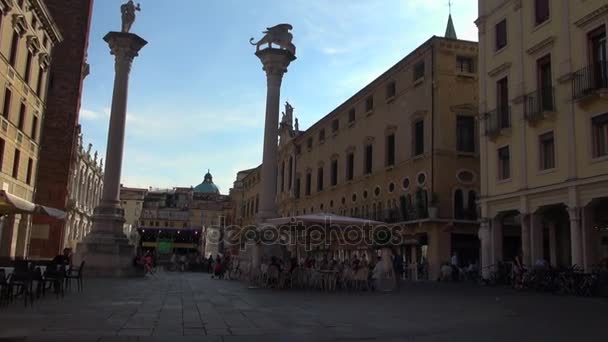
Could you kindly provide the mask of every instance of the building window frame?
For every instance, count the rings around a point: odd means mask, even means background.
[[[18,179],[19,174],[20,162],[21,152],[20,150],[16,148],[15,151],[14,155],[13,162],[12,174],[11,174],[13,178]]]
[[[347,181],[351,181],[355,178],[354,177],[355,155],[354,152],[348,152],[346,156],[346,167],[347,165],[346,179]]]
[[[363,166],[364,174],[366,175],[370,175],[373,171],[373,144],[371,143],[366,143],[364,147],[364,162]]]
[[[503,19],[496,23],[495,26],[495,51],[499,51],[505,48],[508,44],[508,27],[507,18],[503,18]]]
[[[547,0],[534,0],[533,7],[534,5],[534,20],[535,26],[541,25],[550,19],[551,15],[551,10],[550,5],[551,1]]]
[[[331,186],[336,186],[338,182],[338,158],[334,158],[331,162],[331,168],[330,166],[331,172],[330,182]]]
[[[412,155],[415,157],[419,156],[424,155],[425,151],[425,122],[424,118],[420,118],[413,121],[412,126],[412,137],[413,141],[412,146],[413,147],[412,151]]]
[[[591,117],[590,121],[591,125],[591,145],[592,159],[599,159],[603,160],[608,158],[608,112],[600,114]]]
[[[456,71],[459,73],[473,74],[475,71],[475,61],[474,57],[470,56],[462,56],[460,55],[456,57]]]
[[[424,78],[425,76],[425,62],[426,61],[422,60],[416,63],[413,68],[413,81],[415,82]]]
[[[550,130],[543,133],[538,136],[539,165],[539,171],[549,171],[555,169],[557,164],[556,159],[556,153],[555,144],[556,142],[554,130]]]
[[[394,132],[389,134],[386,137],[386,160],[385,164],[388,168],[389,167],[395,166],[396,162],[396,137]]]
[[[497,179],[501,182],[510,180],[512,176],[511,173],[511,156],[510,145],[505,145],[497,148]],[[505,153],[506,150],[506,155]]]
[[[476,153],[477,144],[476,143],[476,131],[475,116],[460,113],[456,115],[456,148],[457,152],[461,153],[465,153],[472,154]],[[464,133],[470,129],[469,136]],[[472,123],[471,127],[467,126]]]

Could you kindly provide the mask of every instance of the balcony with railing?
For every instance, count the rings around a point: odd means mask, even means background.
[[[485,131],[488,136],[494,137],[500,134],[503,129],[511,128],[511,110],[510,106],[504,106],[496,109],[485,114]]]
[[[603,91],[608,92],[608,62],[604,61],[589,65],[577,71],[573,75],[573,98],[576,100],[581,99],[588,96],[600,94]]]
[[[542,88],[536,91],[530,93],[525,96],[525,117],[527,121],[532,122],[543,120],[548,114],[556,111],[555,102],[554,87],[548,87],[546,88]]]

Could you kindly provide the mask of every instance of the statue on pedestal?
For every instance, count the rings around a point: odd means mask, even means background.
[[[288,24],[280,24],[273,27],[267,28],[267,30],[262,32],[266,35],[257,42],[254,42],[254,38],[250,38],[250,43],[256,46],[256,52],[260,50],[260,46],[268,43],[268,48],[271,48],[273,43],[283,49],[284,49],[290,52],[295,56],[296,49],[292,42],[293,36],[289,31],[293,29],[292,25]]]
[[[122,21],[122,32],[129,33],[132,26],[134,22],[136,17],[135,12],[138,11],[142,11],[139,2],[136,7],[132,0],[130,0],[126,3],[121,5]]]

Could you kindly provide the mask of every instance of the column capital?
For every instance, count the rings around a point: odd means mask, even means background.
[[[117,62],[122,61],[130,62],[137,56],[139,51],[147,44],[147,41],[135,34],[122,32],[109,32],[103,39],[108,43],[111,51],[111,54],[115,56]]]
[[[269,48],[256,52],[256,56],[260,59],[263,65],[263,69],[266,73],[268,78],[277,78],[281,79],[283,75],[287,72],[287,69],[290,63],[296,59],[296,56],[288,50],[272,48]]]

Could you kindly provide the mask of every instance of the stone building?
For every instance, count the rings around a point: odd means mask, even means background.
[[[137,228],[141,236],[141,247],[157,249],[161,254],[168,254],[174,251],[181,253],[197,251],[205,255],[223,253],[223,228],[233,223],[233,205],[229,196],[222,195],[217,187],[213,182],[212,176],[209,172],[205,174],[203,182],[195,187],[186,188],[181,187],[165,190],[148,190],[143,200],[143,205]]]
[[[484,113],[480,124],[481,186],[481,210],[483,221],[480,232],[484,266],[490,266],[501,260],[512,260],[520,253],[524,264],[532,265],[543,259],[554,266],[576,265],[589,271],[594,263],[608,256],[608,100],[608,65],[606,39],[608,20],[608,4],[602,0],[574,1],[555,1],[541,0],[527,1],[479,0],[479,37],[480,113]]]
[[[89,71],[89,66],[86,62],[89,34],[93,5],[93,0],[44,0],[48,8],[64,38],[53,50],[52,61],[53,66],[50,72],[51,83],[48,90],[48,97],[46,105],[45,119],[42,123],[41,147],[39,163],[39,171],[36,183],[36,194],[35,199],[37,203],[74,213],[74,207],[69,207],[70,189],[77,188],[79,184],[71,184],[81,171],[75,168],[87,157],[82,154],[82,145],[78,140],[80,103],[84,79]],[[33,220],[36,225],[36,234],[31,241],[31,254],[38,257],[51,258],[61,251],[68,240],[80,240],[69,238],[68,225],[71,223],[36,215]],[[83,228],[70,225],[71,233],[81,234]],[[78,225],[83,225],[85,221],[79,221]],[[86,205],[83,201],[78,201],[82,205]],[[75,219],[74,214],[70,218]]]
[[[78,140],[77,150],[73,164],[70,169],[72,170],[69,179],[68,190],[69,196],[66,208],[67,214],[67,219],[65,223],[64,233],[62,246],[65,247],[75,249],[77,244],[90,232],[93,222],[93,212],[95,208],[99,203],[103,187],[103,159],[99,160],[97,152],[91,153],[92,143],[85,149],[82,143],[82,135]]]
[[[148,189],[136,188],[130,188],[121,186],[120,191],[120,196],[121,206],[124,211],[125,222],[124,225],[124,233],[134,245],[137,245],[139,236],[137,233],[137,227],[142,213],[144,200],[148,192]]]
[[[54,46],[62,41],[62,35],[56,22],[52,17],[49,9],[42,0],[0,0],[0,103],[2,110],[0,120],[0,185],[2,190],[29,202],[34,202],[36,180],[38,176],[42,129],[44,122],[48,120],[47,101],[47,88],[51,58],[51,52]],[[19,214],[11,214],[2,216],[0,227],[0,256],[9,257],[24,257],[28,255],[30,234],[44,233],[37,230],[32,232],[31,215]]]
[[[398,248],[408,262],[428,261],[430,277],[436,277],[441,263],[449,261],[452,253],[459,252],[463,263],[478,261],[479,246],[476,202],[479,186],[479,152],[476,133],[477,100],[477,43],[457,39],[450,17],[446,37],[432,37],[392,67],[306,130],[300,130],[292,107],[287,103],[280,126],[277,196],[278,216],[289,216],[314,213],[329,213],[378,220],[403,227],[406,243]],[[237,222],[253,225],[259,204],[260,168],[239,172],[234,190]]]

